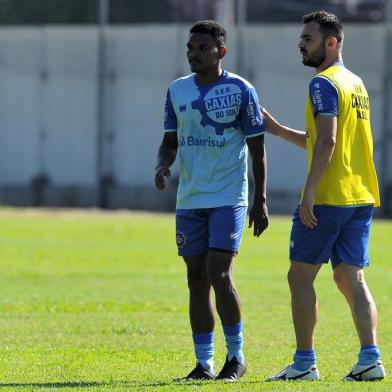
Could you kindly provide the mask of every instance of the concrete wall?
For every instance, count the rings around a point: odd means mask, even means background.
[[[78,28],[41,27],[37,28],[0,28],[0,203],[19,205],[58,205],[81,206],[95,205],[99,202],[100,177],[97,173],[99,155],[97,146],[98,136],[98,32],[94,27]],[[172,182],[167,193],[157,193],[152,184],[157,150],[162,137],[163,107],[167,86],[172,80],[189,72],[185,54],[188,26],[149,26],[112,27],[106,30],[107,63],[105,111],[103,168],[109,179],[104,188],[107,207],[173,209],[176,184]],[[223,64],[228,70],[239,73],[250,80],[257,88],[261,102],[279,119],[293,127],[303,128],[303,110],[308,83],[314,71],[303,66],[296,46],[301,26],[286,25],[246,26],[241,45],[242,59],[237,58],[238,37],[235,30],[229,30],[229,53]],[[383,70],[385,30],[381,25],[348,25],[346,29],[344,57],[346,65],[363,78],[371,96],[376,162],[381,167]],[[272,212],[290,212],[297,202],[305,172],[305,152],[267,135],[269,170],[269,201]]]

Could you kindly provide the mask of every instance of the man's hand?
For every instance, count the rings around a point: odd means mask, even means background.
[[[254,204],[251,208],[249,214],[249,228],[251,228],[253,224],[254,230],[253,235],[257,237],[259,237],[268,226],[269,221],[268,214],[268,209],[266,203],[261,203],[263,204]]]
[[[155,178],[155,184],[156,188],[160,191],[164,191],[166,187],[166,179],[170,177],[171,173],[170,169],[166,167],[161,167],[156,169]]]
[[[305,226],[311,229],[313,229],[317,224],[317,219],[313,211],[315,197],[314,195],[314,191],[311,189],[305,188],[299,210],[299,215],[302,222]]]
[[[260,108],[264,118],[263,121],[264,122],[266,131],[276,136],[279,136],[279,127],[281,127],[281,126],[277,120],[263,107],[261,105]]]

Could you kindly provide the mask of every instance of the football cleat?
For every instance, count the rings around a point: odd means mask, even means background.
[[[354,365],[351,371],[347,376],[343,378],[343,381],[372,381],[381,380],[385,378],[385,371],[382,361],[378,360],[373,363],[369,365],[364,366],[357,364]]]
[[[196,367],[190,372],[187,376],[173,380],[176,382],[186,381],[199,380],[213,380],[216,378],[216,374],[213,370],[211,371],[204,369],[200,363],[197,363]]]
[[[303,381],[301,380],[312,381],[319,380],[320,378],[318,370],[315,364],[311,365],[308,369],[304,371],[300,371],[293,368],[293,364],[290,364],[280,372],[275,375],[268,378],[267,381],[287,381],[294,380]]]
[[[229,362],[227,357],[224,365],[222,369],[216,378],[216,380],[219,380],[228,382],[232,382],[237,381],[245,374],[246,370],[246,363],[242,364],[238,362],[237,358],[234,356]]]

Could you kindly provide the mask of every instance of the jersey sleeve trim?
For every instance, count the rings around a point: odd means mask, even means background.
[[[337,115],[336,113],[328,112],[318,112],[320,113],[316,113],[316,115],[327,116],[332,116],[336,117]]]
[[[252,134],[245,134],[245,139],[249,139],[255,137],[260,136],[265,134],[265,131],[263,131],[258,133]]]

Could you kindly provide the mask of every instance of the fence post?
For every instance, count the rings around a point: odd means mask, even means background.
[[[108,205],[108,197],[107,193],[108,189],[107,179],[108,175],[105,160],[106,155],[105,153],[107,117],[107,85],[106,81],[107,69],[107,53],[106,36],[105,32],[109,21],[109,0],[100,0],[99,3],[98,37],[97,92],[97,147],[96,162],[97,184],[97,203],[100,208],[106,208]]]

